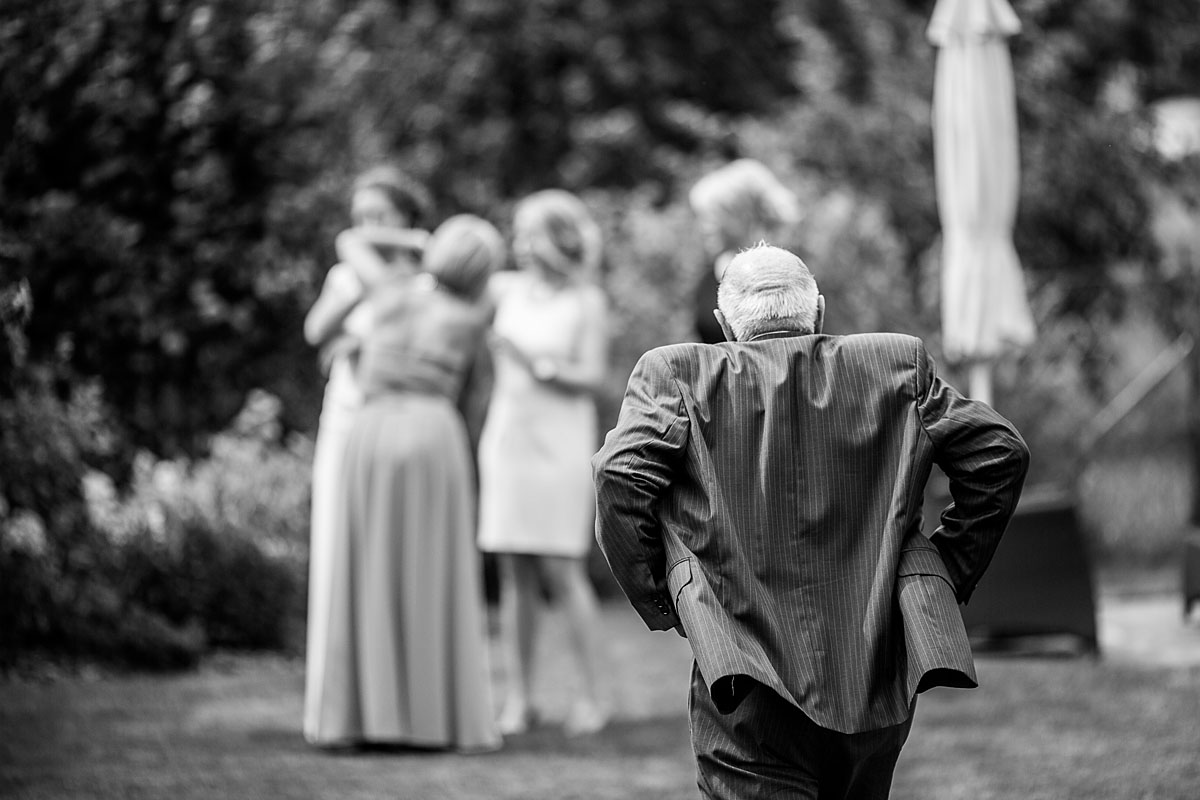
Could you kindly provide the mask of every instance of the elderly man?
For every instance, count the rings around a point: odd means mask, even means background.
[[[688,636],[695,658],[689,704],[699,786],[704,797],[886,798],[919,692],[935,686],[976,687],[972,655],[957,605],[967,601],[986,567],[1016,506],[1028,464],[1028,450],[1015,428],[986,404],[969,400],[939,378],[921,340],[898,334],[821,335],[824,301],[805,263],[787,251],[761,244],[734,257],[722,278],[716,313],[728,343],[671,345],[646,352],[632,373],[617,423],[593,461],[597,501],[597,539],[618,582],[647,626]],[[954,501],[930,536],[922,534],[922,494],[933,463],[947,473]]]

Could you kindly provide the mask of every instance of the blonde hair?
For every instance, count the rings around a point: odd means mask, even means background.
[[[818,309],[818,288],[814,277],[801,259],[787,250],[760,243],[737,254],[727,266],[718,290],[718,307],[728,323],[737,341],[743,341],[752,336],[774,330],[786,329],[810,333],[815,332]]]
[[[470,300],[478,298],[484,290],[489,276],[503,264],[506,257],[505,243],[500,233],[492,224],[481,218],[470,214],[459,214],[449,218],[438,227],[431,236],[424,252],[423,270],[434,277],[440,285],[453,293]]]
[[[599,266],[602,256],[602,235],[599,227],[583,202],[572,193],[559,189],[547,189],[532,194],[519,201],[514,211],[514,221],[521,221],[543,234],[547,247],[535,248],[535,256],[546,267],[561,274],[590,273]]]
[[[689,202],[694,212],[707,214],[737,224],[743,240],[734,244],[743,247],[751,245],[756,237],[775,236],[787,227],[797,222],[801,216],[799,202],[794,192],[784,186],[766,166],[754,159],[742,158],[731,162],[703,176],[692,188],[689,194]]]

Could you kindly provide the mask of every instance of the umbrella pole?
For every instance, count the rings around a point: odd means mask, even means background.
[[[993,405],[992,377],[991,364],[986,361],[976,361],[970,365],[968,377],[969,385],[969,393],[972,398]]]

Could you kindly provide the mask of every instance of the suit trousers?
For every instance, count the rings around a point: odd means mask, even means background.
[[[904,723],[878,730],[847,734],[817,726],[806,714],[772,690],[746,676],[737,676],[738,695],[744,698],[734,710],[724,715],[717,709],[697,666],[693,664],[689,709],[692,743],[697,762],[697,781],[702,797],[718,800],[743,800],[747,798],[772,798],[836,800],[884,800],[889,796],[895,765],[911,728],[912,714]],[[742,692],[742,680],[753,687]]]

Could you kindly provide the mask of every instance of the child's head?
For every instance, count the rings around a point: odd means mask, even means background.
[[[483,292],[489,276],[503,265],[506,255],[503,237],[493,225],[479,217],[467,213],[450,217],[433,232],[424,254],[424,271],[436,278],[440,285],[453,293],[470,300],[478,298]]]
[[[363,173],[355,180],[351,201],[351,219],[355,226],[378,226],[404,228],[421,227],[425,224],[429,215],[431,204],[428,194],[423,187],[397,168],[385,165],[373,168]]]
[[[589,271],[599,265],[602,252],[600,229],[581,200],[565,190],[551,189],[529,195],[518,203],[514,215],[514,258],[523,269],[534,269],[550,275],[567,276]]]

